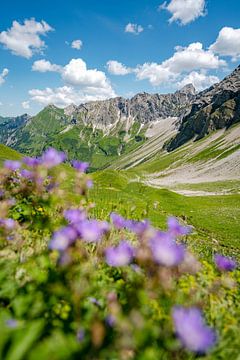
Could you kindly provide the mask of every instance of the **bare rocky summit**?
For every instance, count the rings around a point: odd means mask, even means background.
[[[167,146],[167,149],[171,151],[182,145],[191,139],[199,140],[212,131],[225,128],[227,129],[232,125],[240,121],[240,65],[233,72],[219,83],[214,85],[206,90],[197,94],[187,114],[182,119],[178,134],[170,142]]]

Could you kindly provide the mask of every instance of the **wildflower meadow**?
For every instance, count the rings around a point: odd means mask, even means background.
[[[240,274],[237,260],[220,252],[213,253],[211,259],[203,259],[193,247],[189,248],[187,239],[193,230],[191,226],[182,220],[166,214],[167,227],[164,231],[153,226],[148,219],[127,219],[119,208],[104,218],[94,216],[94,209],[98,200],[88,196],[95,183],[87,172],[88,164],[77,160],[65,165],[66,154],[49,147],[39,158],[26,157],[19,161],[6,160],[0,171],[0,322],[1,329],[0,344],[0,360],[59,360],[92,359],[125,360],[129,359],[148,360],[166,359],[179,360],[200,358],[209,359],[239,359],[240,350],[239,335],[240,316],[239,293]],[[69,186],[69,169],[71,173],[71,185]]]

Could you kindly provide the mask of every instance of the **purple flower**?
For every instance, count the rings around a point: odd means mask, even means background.
[[[59,152],[55,149],[54,148],[50,148],[42,155],[41,160],[41,164],[47,168],[51,168],[60,164],[64,161],[66,160],[66,156],[63,152]]]
[[[114,327],[114,326],[116,323],[116,318],[112,315],[108,315],[105,320],[107,325],[110,327]]]
[[[84,241],[89,242],[99,242],[104,234],[105,233],[109,230],[109,226],[107,222],[103,221],[91,220],[87,220],[87,219],[83,221],[76,225],[76,228],[80,236]]]
[[[226,257],[223,256],[219,254],[215,255],[215,263],[219,270],[222,271],[233,271],[236,267],[236,263],[233,259]]]
[[[40,165],[40,159],[36,158],[26,157],[23,160],[24,164],[25,164],[30,167],[38,167],[36,166]]]
[[[120,215],[116,213],[112,212],[110,215],[111,220],[113,224],[116,229],[120,229],[124,228],[126,224],[126,220]]]
[[[127,242],[125,241],[121,241],[119,245],[115,247],[111,247],[107,248],[105,253],[106,259],[107,264],[111,266],[117,267],[129,265],[133,259],[134,255],[134,250],[132,246]]]
[[[73,227],[69,226],[68,226],[59,230],[54,233],[49,245],[49,248],[52,250],[64,251],[77,239],[78,235],[76,231]]]
[[[93,187],[93,181],[90,179],[88,179],[86,183],[87,188],[90,189]]]
[[[28,179],[32,179],[33,175],[34,174],[30,171],[25,169],[22,169],[20,172],[20,174],[23,178]]]
[[[0,226],[4,227],[7,230],[13,230],[16,226],[16,222],[12,219],[10,218],[6,218],[8,219],[0,219]]]
[[[150,226],[150,222],[146,220],[140,222],[138,221],[132,221],[130,220],[126,222],[126,227],[130,230],[138,235],[142,235]]]
[[[72,165],[77,171],[85,173],[88,169],[89,167],[89,163],[85,162],[81,162],[76,160],[73,160],[72,163]]]
[[[83,341],[85,336],[85,333],[84,329],[79,329],[77,332],[77,338],[78,342],[82,342]]]
[[[174,237],[176,237],[186,235],[190,233],[190,227],[182,226],[175,217],[169,217],[168,220],[168,230],[169,234],[170,234]]]
[[[4,167],[9,170],[14,171],[16,171],[20,169],[22,165],[21,162],[17,161],[7,160],[4,163]]]
[[[5,322],[7,327],[13,329],[17,327],[18,325],[18,324],[17,320],[13,319],[8,319],[10,320],[6,320],[6,322]]]
[[[150,240],[150,245],[153,257],[156,262],[161,265],[169,267],[177,266],[178,265],[184,260],[185,252],[184,246],[182,245],[177,244],[167,233],[163,233],[159,232],[155,235],[155,237]]]
[[[86,219],[86,214],[84,210],[76,209],[69,209],[64,212],[64,216],[66,220],[70,223],[75,224],[82,221]]]
[[[216,341],[216,335],[213,329],[207,326],[204,321],[201,311],[197,308],[192,308],[174,307],[172,315],[177,336],[180,340],[183,346],[192,351],[198,353],[205,353],[212,347],[213,347]]]
[[[96,298],[92,297],[88,297],[88,300],[93,304],[97,306],[101,307],[101,304],[100,303]]]

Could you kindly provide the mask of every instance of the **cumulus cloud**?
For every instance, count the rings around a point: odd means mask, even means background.
[[[45,42],[40,37],[46,34],[54,29],[44,21],[38,22],[33,19],[25,20],[23,24],[21,24],[17,21],[13,21],[11,28],[7,30],[0,33],[0,43],[4,45],[5,48],[10,50],[15,55],[21,56],[27,58],[31,58],[35,52],[41,52],[45,47]]]
[[[220,55],[225,56],[231,56],[233,60],[237,60],[240,56],[240,28],[236,29],[229,27],[226,27],[222,28],[215,43],[210,46],[210,50]]]
[[[9,71],[7,68],[4,68],[2,72],[0,74],[0,85],[2,85],[5,81],[6,76],[8,75]]]
[[[52,64],[48,61],[44,59],[36,61],[35,61],[32,66],[32,70],[35,71],[44,73],[45,72],[61,72],[62,67],[58,65],[54,64]]]
[[[69,84],[77,86],[92,86],[102,88],[108,86],[108,82],[105,73],[96,69],[87,69],[87,65],[86,64],[82,59],[78,58],[79,59],[72,59],[67,65],[62,68],[62,76],[63,80]]]
[[[32,89],[29,93],[33,100],[45,105],[50,103],[54,103],[59,106],[63,106],[68,105],[73,102],[77,104],[84,102],[95,100],[103,100],[107,98],[115,97],[116,95],[105,73],[96,69],[88,69],[86,64],[82,59],[78,58],[79,59],[72,59],[67,65],[63,66],[52,64],[48,61],[44,60],[38,61],[33,64],[33,70],[41,72],[51,71],[60,73],[61,77],[65,84],[65,86],[54,89],[50,88],[49,87],[43,90],[36,89]]]
[[[209,50],[204,50],[203,45],[199,42],[190,44],[188,47],[176,47],[176,51],[172,57],[162,63],[163,67],[168,68],[175,73],[183,71],[190,71],[196,69],[216,69],[227,64],[225,61],[220,59]]]
[[[128,23],[125,28],[125,32],[127,33],[131,33],[135,35],[139,35],[140,33],[144,31],[144,28],[140,25],[132,23]]]
[[[206,72],[199,72],[193,71],[182,79],[182,80],[178,82],[177,86],[180,88],[184,87],[186,85],[191,84],[199,91],[200,91],[213,85],[214,84],[219,82],[221,80],[217,77],[212,75],[207,75]]]
[[[55,104],[57,106],[61,107],[65,107],[73,103],[79,105],[79,104],[97,100],[104,100],[112,96],[105,90],[105,92],[99,92],[99,89],[94,87],[82,89],[83,90],[77,90],[76,88],[69,86],[62,86],[64,87],[52,88],[47,88],[43,90],[35,89],[30,90],[29,93],[31,99],[45,106],[51,103]]]
[[[83,42],[79,39],[77,40],[72,41],[71,46],[73,49],[81,50],[82,46],[83,46]]]
[[[205,0],[172,0],[169,2],[165,1],[164,4],[159,7],[160,11],[162,9],[168,10],[171,14],[172,16],[169,20],[170,23],[176,21],[180,22],[181,25],[185,25],[191,22],[192,22],[201,16],[203,16],[206,14],[205,7]]]
[[[27,110],[30,109],[30,102],[28,101],[23,101],[22,104],[23,109]]]
[[[178,76],[169,70],[171,69],[163,67],[161,64],[153,63],[144,63],[143,65],[139,65],[135,70],[136,76],[138,80],[148,80],[152,84],[150,85],[156,86],[170,81],[174,81],[177,77]]]
[[[136,75],[137,79],[141,80],[145,79],[149,80],[152,85],[156,86],[170,81],[174,81],[178,78],[184,73],[188,73],[195,70],[202,70],[217,69],[222,66],[227,65],[225,61],[220,59],[209,50],[204,50],[202,43],[193,43],[186,47],[176,47],[174,55],[170,58],[164,61],[160,64],[154,63],[147,63],[138,66],[135,70]]]
[[[111,60],[107,62],[107,68],[109,73],[115,75],[126,75],[134,71],[131,68],[127,67],[121,63],[117,61],[113,60]]]

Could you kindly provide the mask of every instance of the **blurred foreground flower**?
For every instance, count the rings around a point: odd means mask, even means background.
[[[169,217],[168,220],[168,233],[172,235],[174,237],[183,236],[189,234],[191,231],[190,227],[184,226],[181,225],[178,220],[174,217]]]
[[[133,259],[134,255],[134,250],[132,246],[126,241],[121,241],[119,245],[115,247],[111,247],[107,248],[105,253],[106,257],[106,261],[108,265],[116,267],[121,266],[125,266],[129,264],[130,264]]]
[[[191,308],[175,307],[172,314],[176,333],[180,340],[183,346],[192,351],[198,353],[202,354],[206,353],[209,349],[213,347],[216,341],[216,335],[213,329],[207,326],[204,321],[201,311],[197,308]]]
[[[76,226],[76,228],[80,237],[85,241],[88,242],[99,242],[104,234],[109,231],[109,226],[107,222],[105,221],[89,220],[87,219],[78,223]]]
[[[85,162],[81,162],[76,160],[73,160],[72,163],[72,165],[77,171],[85,173],[88,169],[89,167],[89,163]]]
[[[185,250],[184,246],[180,244],[178,244],[173,240],[171,238],[168,233],[164,233],[158,232],[155,236],[155,237],[150,240],[150,245],[152,252],[153,257],[156,262],[161,265],[169,267],[177,266],[178,265],[184,260]]]
[[[21,162],[17,161],[7,160],[4,163],[4,167],[9,170],[12,171],[16,171],[20,169],[22,165]]]
[[[66,227],[61,229],[55,232],[49,245],[49,248],[53,250],[64,251],[76,240],[78,236],[76,231],[73,227],[69,226]]]
[[[69,209],[64,212],[64,216],[65,218],[69,223],[76,224],[86,219],[86,214],[84,210],[76,209]]]
[[[215,261],[216,265],[220,271],[233,271],[236,267],[236,263],[233,259],[226,257],[223,256],[219,254],[218,253],[215,257]]]
[[[60,164],[66,160],[66,156],[63,152],[59,152],[55,149],[54,148],[50,148],[44,152],[41,158],[41,164],[47,168],[51,168]]]

